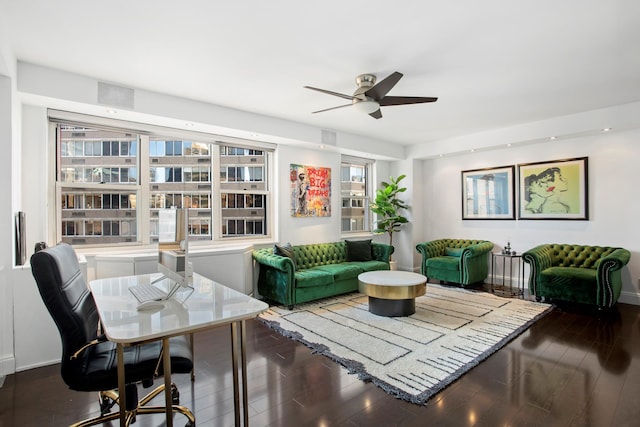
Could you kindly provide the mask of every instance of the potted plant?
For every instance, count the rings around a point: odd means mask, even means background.
[[[408,210],[409,206],[404,203],[398,196],[408,189],[404,187],[400,187],[399,183],[407,176],[403,174],[395,178],[390,176],[389,183],[382,181],[382,188],[376,190],[376,194],[375,201],[370,206],[371,211],[377,214],[376,228],[374,229],[374,233],[387,233],[389,236],[389,245],[393,246],[393,233],[399,231],[403,225],[409,222],[407,218],[399,213],[403,210]]]

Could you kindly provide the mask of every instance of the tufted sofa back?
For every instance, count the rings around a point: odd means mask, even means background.
[[[567,267],[572,267],[596,269],[598,260],[610,254],[618,248],[610,247],[590,246],[586,246],[566,244],[550,244],[552,263],[554,266]]]
[[[346,249],[346,243],[342,242],[333,243],[310,244],[304,245],[294,246],[293,249],[295,255],[296,265],[296,269],[305,269],[323,265],[347,262]]]

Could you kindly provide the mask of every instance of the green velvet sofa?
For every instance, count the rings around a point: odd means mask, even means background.
[[[530,293],[536,296],[537,301],[546,300],[557,300],[596,306],[599,310],[613,307],[619,298],[622,288],[621,269],[629,262],[630,252],[624,248],[610,247],[590,246],[567,244],[542,244],[523,253],[523,260],[530,265],[529,286]]]
[[[358,290],[358,275],[363,272],[377,270],[389,270],[389,260],[394,248],[385,244],[371,243],[371,259],[366,261],[349,261],[346,242],[336,242],[333,243],[312,244],[293,246],[293,258],[274,254],[273,248],[264,248],[253,251],[253,259],[259,264],[259,272],[257,284],[259,294],[266,299],[285,305],[290,309],[296,304],[315,300]]]
[[[485,280],[488,274],[489,265],[488,256],[493,248],[493,243],[489,241],[477,240],[451,239],[447,238],[420,243],[415,248],[422,256],[420,272],[429,279],[436,279],[442,282],[449,282],[464,286],[481,283]]]

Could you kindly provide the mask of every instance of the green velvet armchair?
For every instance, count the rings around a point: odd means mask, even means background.
[[[416,249],[422,255],[422,259],[420,272],[429,279],[435,279],[445,282],[455,283],[465,286],[483,282],[488,274],[489,265],[488,256],[493,248],[493,242],[483,240],[441,239],[417,244]]]
[[[629,262],[630,252],[624,248],[592,246],[565,244],[542,244],[523,253],[523,260],[530,265],[529,288],[530,293],[536,296],[537,301],[546,300],[557,300],[592,305],[600,309],[610,308],[614,306],[620,295],[622,287],[621,269]]]

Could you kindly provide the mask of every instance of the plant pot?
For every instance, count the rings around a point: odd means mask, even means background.
[[[393,271],[397,270],[397,261],[389,261],[390,266],[390,270],[394,270]]]

